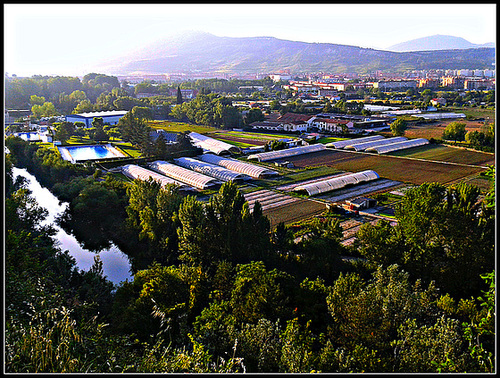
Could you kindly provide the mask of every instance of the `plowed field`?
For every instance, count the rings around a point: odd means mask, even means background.
[[[438,182],[444,184],[459,180],[468,176],[475,175],[484,170],[484,168],[467,166],[452,164],[445,162],[435,162],[416,160],[405,158],[382,155],[377,155],[329,150],[286,158],[298,168],[325,166],[330,166],[342,170],[352,172],[357,172],[370,169],[378,173],[380,177],[392,180],[419,185],[425,182]]]

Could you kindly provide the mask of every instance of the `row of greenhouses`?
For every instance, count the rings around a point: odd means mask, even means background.
[[[321,151],[326,149],[325,145],[321,144],[314,144],[312,145],[297,147],[281,150],[265,152],[249,155],[247,159],[252,160],[256,160],[260,162],[273,160],[277,160],[289,157],[296,156],[309,153]]]
[[[233,181],[239,182],[249,180],[252,178],[260,178],[278,175],[278,172],[260,166],[239,161],[235,159],[225,158],[212,154],[204,154],[196,158],[182,157],[174,160],[175,164],[160,160],[148,163],[147,168],[141,167],[137,165],[126,165],[121,168],[123,174],[130,178],[135,179],[148,180],[150,177],[159,181],[164,186],[168,184],[175,184],[184,189],[188,187],[202,190],[213,189],[219,186],[224,182]]]
[[[384,138],[381,134],[367,137],[351,139],[328,143],[324,145],[329,148],[359,151],[374,152],[381,154],[400,150],[424,145],[429,144],[428,140],[423,138],[411,139],[404,137],[398,137]]]
[[[367,149],[366,148],[366,152],[375,152],[379,154],[387,153],[391,152],[405,149],[424,145],[429,144],[428,140],[424,138],[418,138],[396,143],[392,143],[387,145],[379,146],[373,146]]]
[[[307,184],[296,186],[293,190],[297,192],[304,192],[311,196],[344,188],[350,185],[354,185],[379,179],[379,175],[373,170],[365,170],[365,171],[338,176],[328,179],[314,182]]]
[[[147,180],[152,179],[160,183],[164,187],[173,184],[178,186],[179,190],[183,191],[186,190],[188,191],[193,189],[184,183],[171,178],[164,175],[137,165],[133,164],[129,164],[121,167],[121,172],[126,176],[131,179],[135,180],[136,179],[144,181],[149,181]]]

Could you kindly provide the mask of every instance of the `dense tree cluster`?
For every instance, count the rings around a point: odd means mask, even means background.
[[[229,129],[235,127],[240,127],[244,124],[241,114],[238,109],[232,106],[232,100],[214,93],[208,94],[199,93],[194,100],[176,105],[171,112],[172,116],[179,120],[187,120],[196,124],[200,124]]]
[[[293,226],[279,225],[273,230],[257,202],[252,212],[234,183],[226,183],[206,202],[179,193],[174,185],[163,189],[156,181],[136,181],[129,183],[98,174],[55,176],[51,189],[70,205],[64,221],[89,248],[98,250],[111,240],[130,256],[135,278],[114,288],[103,276],[99,259],[88,272],[77,271],[74,260],[56,247],[51,226],[40,226],[45,214],[18,181],[13,182],[10,157],[25,156],[14,138],[8,144],[15,152],[6,158],[6,371],[11,372],[314,372],[493,372],[495,367],[494,189],[481,201],[477,187],[465,183],[447,187],[437,184],[424,184],[409,191],[396,211],[397,227],[383,222],[361,228],[358,245],[348,248],[340,243],[342,232],[338,217],[331,212]],[[36,154],[27,155],[35,161],[28,166],[44,165]]]

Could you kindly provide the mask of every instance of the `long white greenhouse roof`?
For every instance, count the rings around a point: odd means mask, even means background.
[[[217,179],[225,182],[229,181],[244,180],[251,178],[244,174],[230,170],[221,166],[188,157],[180,157],[182,158],[174,159],[174,162],[178,165]]]
[[[259,162],[272,160],[284,158],[309,153],[320,151],[326,149],[325,145],[321,144],[313,144],[313,145],[297,147],[282,150],[265,152],[249,155],[247,159],[251,160],[254,159],[258,160]]]
[[[101,117],[118,116],[122,116],[128,113],[128,111],[126,110],[113,110],[109,111],[91,112],[84,113],[74,114],[70,115],[71,116],[78,116],[86,118]]]
[[[391,152],[404,149],[425,145],[429,143],[428,139],[422,138],[418,138],[409,140],[376,147],[372,147],[366,150],[368,152],[376,152],[380,154],[385,153]]]
[[[162,160],[158,160],[148,164],[149,167],[157,172],[158,172],[179,181],[202,190],[210,188],[220,184],[220,182],[214,178],[205,175],[179,166]]]
[[[363,151],[369,148],[399,142],[405,141],[408,139],[405,137],[394,137],[390,138],[368,142],[351,144],[344,147],[346,149],[353,149],[356,151]]]
[[[366,170],[364,171],[335,177],[321,181],[297,186],[292,190],[297,191],[304,191],[311,196],[335,190],[341,189],[348,185],[354,185],[362,182],[366,182],[378,179],[379,175],[375,171],[371,170]]]
[[[194,145],[203,149],[203,150],[207,150],[216,154],[219,155],[223,153],[239,153],[241,152],[240,148],[232,145],[228,143],[217,140],[195,132],[191,132],[189,135]]]
[[[137,165],[131,164],[121,166],[121,170],[124,175],[132,179],[137,179],[147,181],[151,178],[159,182],[164,187],[169,184],[174,184],[178,186],[180,190],[189,190],[190,188],[185,184],[176,180],[153,171],[147,169]]]
[[[361,143],[378,140],[383,139],[384,139],[384,137],[380,135],[375,135],[373,136],[364,137],[360,138],[350,139],[340,141],[332,142],[325,144],[326,147],[330,147],[338,149],[344,148],[345,146],[356,143]]]
[[[241,173],[254,178],[260,178],[268,176],[278,175],[278,172],[267,168],[252,164],[239,161],[235,159],[225,158],[212,154],[204,154],[197,157],[202,161],[224,167],[233,171]]]

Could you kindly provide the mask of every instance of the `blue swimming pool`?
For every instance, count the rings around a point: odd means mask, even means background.
[[[74,146],[67,146],[58,148],[60,152],[63,159],[75,162],[91,160],[126,157],[126,156],[114,147],[109,144],[107,145],[96,145]]]

